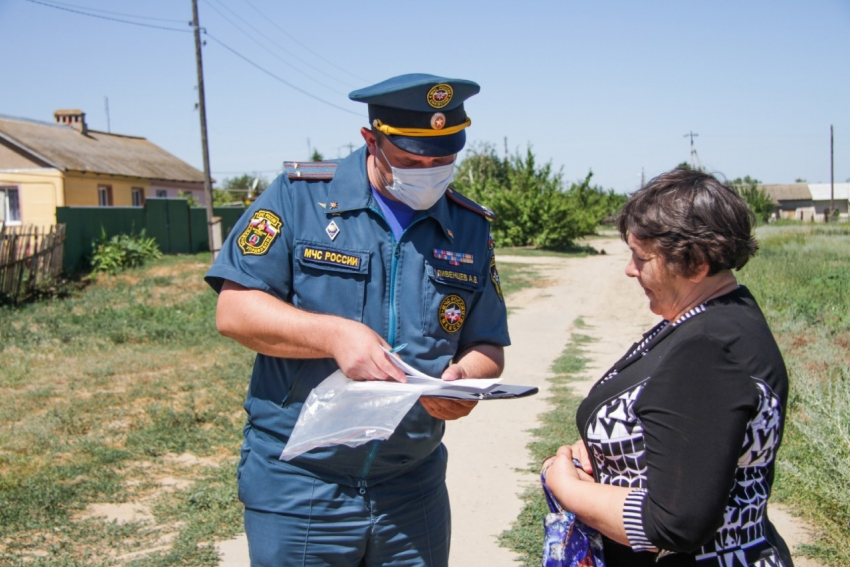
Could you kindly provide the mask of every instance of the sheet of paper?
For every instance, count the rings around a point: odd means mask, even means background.
[[[501,382],[501,378],[489,378],[483,379],[469,378],[450,381],[445,381],[439,378],[429,376],[414,368],[386,349],[384,349],[393,363],[406,374],[408,380],[408,384],[427,386],[431,386],[437,389],[452,389],[484,393],[493,389]]]

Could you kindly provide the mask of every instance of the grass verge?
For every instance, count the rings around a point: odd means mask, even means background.
[[[540,417],[541,425],[532,431],[533,440],[529,445],[532,459],[527,468],[528,472],[537,473],[544,458],[554,454],[560,446],[574,442],[579,436],[575,423],[575,414],[582,398],[574,393],[569,383],[580,379],[588,360],[583,354],[583,347],[594,339],[586,335],[574,332],[569,343],[551,368],[554,376],[549,379],[552,384],[548,401],[553,408]],[[541,489],[535,484],[519,496],[524,503],[522,511],[510,529],[499,535],[499,544],[518,553],[524,566],[529,567],[539,566],[542,549],[542,519],[548,511]],[[578,329],[586,328],[585,322],[580,317],[573,325]]]
[[[99,275],[92,284],[68,297],[0,310],[0,384],[5,394],[0,400],[0,564],[68,566],[85,565],[217,565],[218,559],[212,540],[239,532],[241,508],[235,494],[233,469],[240,442],[243,416],[240,410],[253,356],[249,351],[218,336],[214,327],[215,295],[201,279],[209,264],[209,254],[192,257],[165,257],[149,266],[113,276]]]
[[[757,233],[761,247],[757,256],[743,269],[739,279],[750,288],[764,311],[783,354],[788,369],[791,390],[783,445],[779,453],[774,496],[783,501],[815,527],[815,541],[801,550],[826,566],[850,566],[850,371],[850,227],[843,225],[795,225],[760,227]]]

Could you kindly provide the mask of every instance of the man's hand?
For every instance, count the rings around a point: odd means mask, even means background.
[[[350,378],[358,380],[389,380],[406,381],[404,373],[393,364],[381,348],[390,346],[376,333],[364,324],[332,315],[313,313],[297,308],[261,290],[249,289],[230,281],[225,281],[218,299],[216,324],[220,333],[257,352],[275,357],[305,359],[334,358],[343,372]]]
[[[467,416],[477,404],[477,401],[457,400],[433,397],[420,397],[419,401],[430,415],[438,419],[448,420],[452,420]]]
[[[478,345],[471,348],[458,357],[456,363],[449,366],[443,373],[441,379],[448,381],[473,377],[477,378],[498,377],[501,373],[504,363],[502,348],[494,345]],[[428,413],[437,419],[452,420],[467,416],[477,404],[477,401],[455,400],[432,397],[421,397],[420,401]]]
[[[367,326],[361,323],[343,319],[333,343],[333,357],[345,375],[353,380],[377,380],[407,382],[404,372],[391,362],[383,348],[389,349],[389,345],[380,336]]]

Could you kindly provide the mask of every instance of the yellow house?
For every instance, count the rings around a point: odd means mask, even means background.
[[[79,110],[59,110],[54,113],[55,123],[49,123],[0,115],[0,223],[8,225],[51,225],[56,223],[56,207],[71,206],[131,207],[144,205],[146,198],[173,198],[190,193],[200,204],[205,203],[203,173],[144,138],[89,130],[86,125],[85,114]]]

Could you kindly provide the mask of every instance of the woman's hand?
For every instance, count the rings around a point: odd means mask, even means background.
[[[565,445],[559,448],[556,455],[545,460],[541,469],[541,474],[545,474],[546,482],[547,486],[553,489],[555,485],[559,485],[577,481],[595,482],[595,479],[584,470],[584,465],[578,467],[574,461],[574,446]],[[583,442],[579,441],[582,447],[584,446]],[[585,449],[585,458],[587,458],[587,454]]]
[[[588,450],[583,440],[579,438],[571,447],[573,455],[581,464],[581,469],[589,475],[593,475],[593,469]]]

